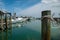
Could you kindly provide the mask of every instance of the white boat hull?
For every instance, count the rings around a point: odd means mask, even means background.
[[[15,19],[12,19],[12,23],[17,23],[26,21],[28,18],[19,18]]]

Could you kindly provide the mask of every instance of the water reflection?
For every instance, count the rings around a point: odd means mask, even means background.
[[[16,23],[20,25],[21,24],[23,26],[19,27],[15,28],[17,27],[13,28],[13,34],[12,32],[13,36],[13,40],[40,40],[41,39],[40,36],[41,35],[40,32],[41,31],[40,28],[40,20],[38,21],[39,20],[36,21],[32,20],[30,21],[26,21],[22,23]]]
[[[52,22],[51,27],[51,40],[60,40],[59,36],[60,38],[60,30],[59,32],[60,28],[60,23]]]
[[[26,25],[27,23],[33,21],[31,20],[27,20],[29,21],[25,21],[20,23],[18,22],[13,24],[12,27],[23,27],[25,23]]]
[[[8,30],[8,29],[4,31],[2,31],[0,32],[0,40],[41,40],[41,21],[40,20],[31,20],[31,21],[26,21],[22,23],[16,23],[12,25],[12,29],[10,29]],[[56,27],[54,26],[55,24],[53,25],[53,24],[51,24],[51,40],[60,40],[59,36],[60,37],[60,31],[59,32],[60,28],[57,28],[57,27],[60,27],[60,26],[57,26]],[[56,25],[57,25],[57,24]]]
[[[0,40],[12,40],[12,29],[11,27],[10,29],[11,25],[8,26],[9,29],[3,30],[5,31],[0,31]],[[16,23],[12,25],[12,27],[16,27],[14,28],[19,27],[23,27],[25,23],[26,24],[28,24],[26,23],[31,21],[24,21],[26,22],[20,23]]]
[[[0,40],[12,40],[12,30],[9,30],[7,29],[3,31],[0,31]]]

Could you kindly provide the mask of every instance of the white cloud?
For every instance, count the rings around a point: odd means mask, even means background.
[[[20,15],[25,16],[32,16],[37,17],[41,17],[41,12],[44,10],[51,10],[51,13],[55,13],[55,17],[59,17],[57,13],[60,13],[60,3],[53,3],[51,4],[47,3],[49,4],[39,3],[35,5],[24,10],[20,12]]]
[[[58,16],[57,13],[60,13],[60,2],[59,4],[60,1],[58,0],[42,0],[41,2],[43,3],[39,3],[33,6],[23,10],[24,9],[18,8],[20,7],[15,7],[14,10],[15,13],[16,11],[17,15],[22,16],[32,16],[37,17],[41,17],[41,11],[46,10],[51,10],[53,12],[51,13],[56,13],[55,17],[56,16]],[[19,2],[18,0],[17,2]],[[45,4],[44,5],[44,3],[45,3]]]
[[[4,13],[9,12],[10,12],[10,11],[4,8],[1,8],[0,10],[4,12]]]
[[[42,3],[55,3],[60,2],[60,0],[42,0]]]
[[[38,17],[38,16],[40,16],[39,12],[40,13],[40,7],[38,7],[39,6],[39,4],[33,6],[28,8],[20,12],[20,15],[22,15],[22,16],[34,16],[35,17],[35,15]],[[38,15],[39,14],[39,15]]]

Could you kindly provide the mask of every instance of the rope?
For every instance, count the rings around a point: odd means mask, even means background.
[[[52,26],[57,25],[58,25],[58,22],[54,20],[54,18],[50,15],[44,15],[46,16],[42,16],[41,19],[42,21],[45,17],[46,18],[49,20],[50,20],[50,22],[54,25]]]
[[[52,21],[56,21],[53,19],[54,18],[50,16],[52,15],[44,15],[46,16],[42,16],[41,19],[42,21],[45,17],[46,18]]]

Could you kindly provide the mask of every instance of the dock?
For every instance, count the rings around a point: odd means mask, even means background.
[[[12,20],[12,16],[11,13],[7,12],[6,13],[2,11],[0,11],[0,30],[3,30],[8,28],[8,23],[10,25],[10,29],[12,24],[11,18]],[[8,22],[8,20],[9,20],[9,21]]]

